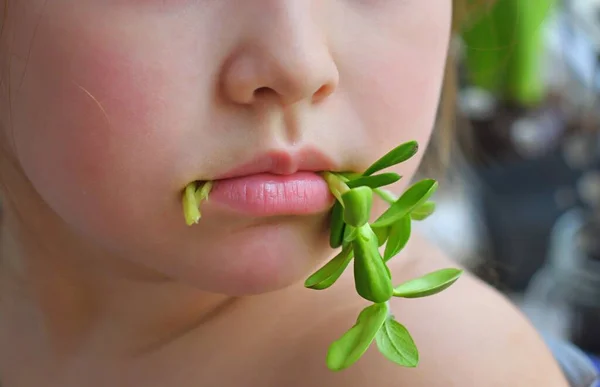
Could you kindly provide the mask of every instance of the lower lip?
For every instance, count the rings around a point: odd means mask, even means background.
[[[300,172],[288,175],[258,174],[216,181],[209,195],[209,202],[217,203],[229,207],[235,211],[254,216],[303,215],[321,213],[330,209],[333,202],[333,198],[326,183],[321,176],[313,172]]]

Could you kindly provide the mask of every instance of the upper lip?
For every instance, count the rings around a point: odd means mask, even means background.
[[[237,166],[225,173],[219,176],[216,180],[245,176],[262,173],[268,173],[282,175],[289,175],[301,171],[312,171],[317,172],[331,170],[335,169],[334,162],[325,154],[314,148],[303,148],[293,152],[282,150],[272,150],[257,156],[250,161]]]

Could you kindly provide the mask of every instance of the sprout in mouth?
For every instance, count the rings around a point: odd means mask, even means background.
[[[325,172],[321,173],[336,201],[330,213],[330,246],[335,249],[341,247],[340,253],[307,279],[304,284],[307,289],[322,290],[333,286],[352,262],[356,293],[361,297],[374,303],[360,313],[354,325],[330,346],[326,358],[326,364],[331,371],[339,371],[349,367],[359,360],[375,340],[378,350],[389,360],[403,367],[416,367],[419,362],[419,352],[407,328],[395,320],[389,307],[391,297],[410,298],[420,298],[434,295],[448,288],[460,278],[462,270],[452,268],[439,270],[393,287],[388,262],[402,251],[410,238],[412,221],[423,221],[435,211],[435,204],[428,200],[437,191],[438,183],[434,180],[426,179],[413,184],[398,198],[382,188],[398,181],[401,177],[394,173],[376,173],[412,158],[418,152],[418,144],[412,140],[393,149],[374,163],[362,173],[347,173]],[[183,210],[186,223],[191,226],[201,220],[200,204],[207,199],[213,184],[209,182],[191,182],[183,191]],[[391,206],[373,222],[369,222],[374,193]],[[380,253],[379,247],[384,246],[384,254]]]
[[[194,181],[186,186],[182,196],[183,210],[186,223],[189,226],[198,223],[201,218],[200,206],[203,201],[208,200],[208,197],[212,188],[213,183],[209,181],[205,182],[200,182]]]

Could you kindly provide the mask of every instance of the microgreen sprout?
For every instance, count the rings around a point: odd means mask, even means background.
[[[341,248],[340,252],[305,281],[305,287],[314,290],[323,290],[333,286],[353,261],[354,287],[359,296],[373,303],[362,311],[353,326],[330,346],[326,358],[326,364],[331,371],[339,371],[347,368],[357,362],[375,340],[378,350],[389,360],[403,367],[416,367],[419,362],[419,353],[415,343],[406,327],[399,323],[391,313],[389,301],[394,297],[403,298],[420,298],[434,295],[450,287],[462,275],[462,270],[450,268],[436,271],[406,282],[394,287],[388,262],[404,249],[411,235],[412,222],[424,220],[434,212],[435,204],[428,199],[437,191],[438,184],[435,180],[427,179],[414,183],[399,198],[383,188],[400,180],[401,176],[394,173],[376,173],[412,158],[418,152],[418,144],[412,140],[393,149],[374,163],[362,173],[342,173],[326,171],[321,174],[336,200],[330,214],[330,246],[334,249]],[[186,223],[191,226],[201,220],[200,204],[207,199],[212,187],[211,182],[193,182],[183,190],[183,206]],[[375,194],[391,206],[374,221],[370,223],[373,198]],[[384,254],[378,249],[385,245]]]
[[[185,220],[187,225],[190,226],[198,223],[201,218],[200,206],[202,202],[207,200],[212,187],[212,182],[209,181],[201,183],[195,181],[190,183],[185,187],[182,197],[183,211]]]

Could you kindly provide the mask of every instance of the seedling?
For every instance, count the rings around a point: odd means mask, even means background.
[[[305,281],[305,287],[314,290],[323,290],[333,286],[352,262],[355,288],[359,296],[373,303],[362,311],[353,326],[330,346],[326,358],[326,364],[331,371],[339,371],[349,367],[359,360],[374,341],[382,354],[392,362],[405,367],[416,367],[419,362],[419,353],[415,343],[408,330],[392,316],[389,302],[392,297],[407,298],[420,298],[434,295],[450,287],[462,275],[462,270],[450,268],[436,271],[406,282],[394,287],[388,263],[404,249],[411,235],[412,221],[423,221],[435,211],[435,203],[428,201],[438,188],[436,180],[426,179],[413,184],[398,198],[383,188],[400,180],[400,176],[394,173],[376,173],[412,158],[418,152],[418,144],[412,140],[393,149],[374,163],[362,173],[344,173],[325,171],[322,175],[336,201],[331,211],[330,230],[330,246],[334,249],[341,248],[340,252]],[[200,204],[208,198],[212,186],[211,182],[193,182],[184,189],[183,196],[184,217],[188,225],[197,224],[201,217]],[[373,195],[378,196],[391,206],[370,224]],[[380,247],[385,245],[384,254],[380,254]]]

